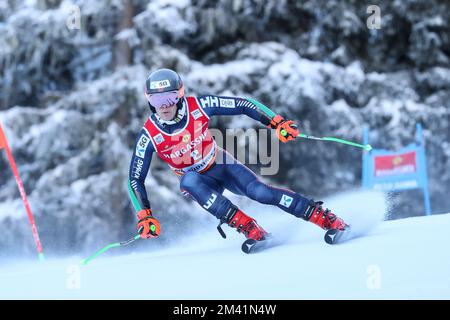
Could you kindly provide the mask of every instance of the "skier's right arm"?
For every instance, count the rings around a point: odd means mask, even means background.
[[[145,179],[148,173],[153,153],[155,151],[146,130],[142,129],[135,144],[129,172],[129,179],[128,186],[129,192],[134,208],[137,213],[138,222],[137,227],[142,238],[150,238],[159,236],[160,232],[160,223],[153,217],[145,186]]]
[[[130,165],[128,187],[130,197],[134,208],[136,212],[145,209],[150,209],[151,207],[147,194],[145,186],[145,180],[149,170],[154,149],[146,130],[142,129],[136,141]]]

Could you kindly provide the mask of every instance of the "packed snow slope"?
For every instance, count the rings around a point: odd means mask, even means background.
[[[46,262],[16,262],[0,267],[0,299],[9,299],[222,299],[450,299],[450,277],[446,274],[450,267],[450,254],[446,246],[450,221],[450,214],[417,217],[391,221],[382,221],[386,209],[383,196],[355,193],[327,201],[333,208],[348,209],[343,215],[361,235],[343,244],[329,246],[323,240],[323,231],[311,224],[294,218],[278,210],[267,211],[264,206],[252,208],[259,222],[284,243],[257,254],[247,255],[240,251],[242,236],[227,228],[227,240],[222,239],[214,229],[214,224],[208,229],[185,238],[176,245],[154,250],[151,240],[147,240],[149,252],[133,253],[134,243],[127,247],[112,249],[85,266],[80,265],[82,257],[59,259],[48,258]],[[354,205],[364,200],[365,209]]]

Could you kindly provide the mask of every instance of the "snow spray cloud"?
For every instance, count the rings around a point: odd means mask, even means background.
[[[382,221],[386,219],[388,208],[388,203],[386,194],[380,191],[372,190],[356,190],[353,191],[342,193],[326,199],[327,206],[333,209],[335,213],[351,225],[352,229],[355,233],[355,236],[366,234],[378,225]]]

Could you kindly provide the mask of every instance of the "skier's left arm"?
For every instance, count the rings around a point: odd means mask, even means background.
[[[281,115],[277,115],[271,119],[264,113],[251,101],[247,99],[238,97],[217,96],[211,95],[204,95],[202,96],[198,96],[197,98],[202,108],[209,117],[217,115],[239,115],[244,114],[266,126],[269,128],[276,129],[277,137],[283,142],[294,140],[299,134],[297,126],[292,120],[285,120]]]
[[[219,96],[209,95],[203,95],[197,97],[200,105],[206,114],[210,117],[218,115],[240,115],[244,114],[266,126],[270,124],[271,120],[269,117],[259,110],[257,106],[252,102],[244,98],[236,97]]]

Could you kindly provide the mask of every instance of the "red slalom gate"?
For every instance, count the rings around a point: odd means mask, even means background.
[[[38,253],[39,260],[43,261],[44,259],[43,249],[40,241],[37,229],[33,215],[24,189],[23,184],[18,171],[13,157],[8,145],[7,140],[2,127],[0,123],[0,149],[4,148],[10,165],[12,170],[20,192],[24,205],[31,225],[33,237],[35,241]]]

